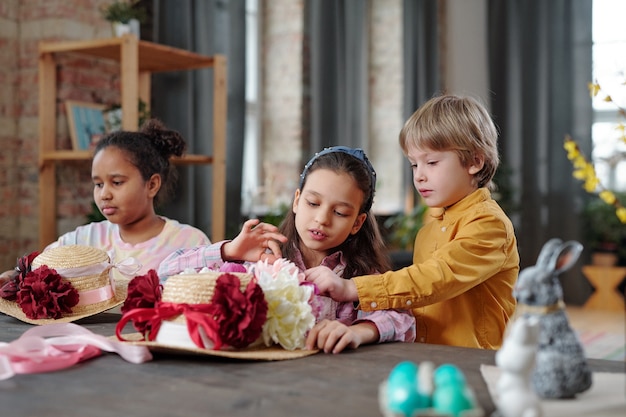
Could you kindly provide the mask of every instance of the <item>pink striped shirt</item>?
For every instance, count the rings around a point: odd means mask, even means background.
[[[196,247],[200,245],[210,245],[210,241],[204,232],[196,228],[161,216],[165,223],[163,230],[157,236],[141,243],[131,244],[123,241],[119,232],[119,226],[108,221],[96,222],[80,226],[73,231],[62,235],[45,249],[58,246],[74,244],[92,246],[106,251],[112,259],[112,262],[120,262],[130,257],[135,258],[142,266],[137,275],[144,275],[151,269],[157,270],[161,262],[169,255],[178,249]]]

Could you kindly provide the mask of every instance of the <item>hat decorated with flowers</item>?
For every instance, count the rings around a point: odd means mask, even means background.
[[[299,284],[297,268],[292,263],[282,261],[274,265],[259,263],[252,266],[248,272],[200,271],[188,271],[182,274],[170,276],[162,286],[155,272],[151,270],[147,275],[135,277],[129,284],[128,298],[122,307],[123,315],[116,328],[116,335],[120,341],[148,346],[152,350],[174,353],[187,353],[253,360],[280,360],[300,358],[318,352],[303,349],[307,332],[315,325],[314,310],[312,306],[313,290],[310,286]],[[130,321],[139,333],[122,334],[123,329]]]
[[[124,266],[112,264],[107,253],[94,247],[78,245],[67,245],[48,249],[41,253],[34,252],[18,260],[15,275],[0,288],[0,312],[7,314],[25,322],[38,325],[59,322],[71,322],[105,311],[123,303],[127,292],[127,285],[123,283],[116,283],[111,273],[112,268],[117,267],[127,274],[136,272],[139,267],[131,258]]]

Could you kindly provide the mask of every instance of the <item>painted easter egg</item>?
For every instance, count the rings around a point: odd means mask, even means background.
[[[388,378],[386,386],[386,408],[390,411],[408,417],[412,416],[416,411],[429,407],[430,401],[428,397],[420,393],[418,375],[418,365],[409,361],[404,361],[395,366],[392,370]]]

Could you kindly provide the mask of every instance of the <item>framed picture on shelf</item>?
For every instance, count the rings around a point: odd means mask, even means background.
[[[70,134],[74,150],[91,150],[104,134],[107,133],[106,128],[104,115],[105,105],[101,104],[68,100],[66,102],[66,109]]]

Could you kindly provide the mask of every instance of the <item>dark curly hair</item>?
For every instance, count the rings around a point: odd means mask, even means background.
[[[177,179],[177,172],[170,162],[171,156],[182,156],[186,148],[186,142],[179,132],[169,129],[159,119],[149,119],[141,127],[139,131],[121,131],[113,132],[103,137],[95,146],[94,155],[109,146],[113,146],[125,152],[128,156],[130,161],[140,172],[144,180],[148,181],[152,175],[157,174],[161,175],[161,187],[154,199],[155,206],[159,206],[171,196]]]

